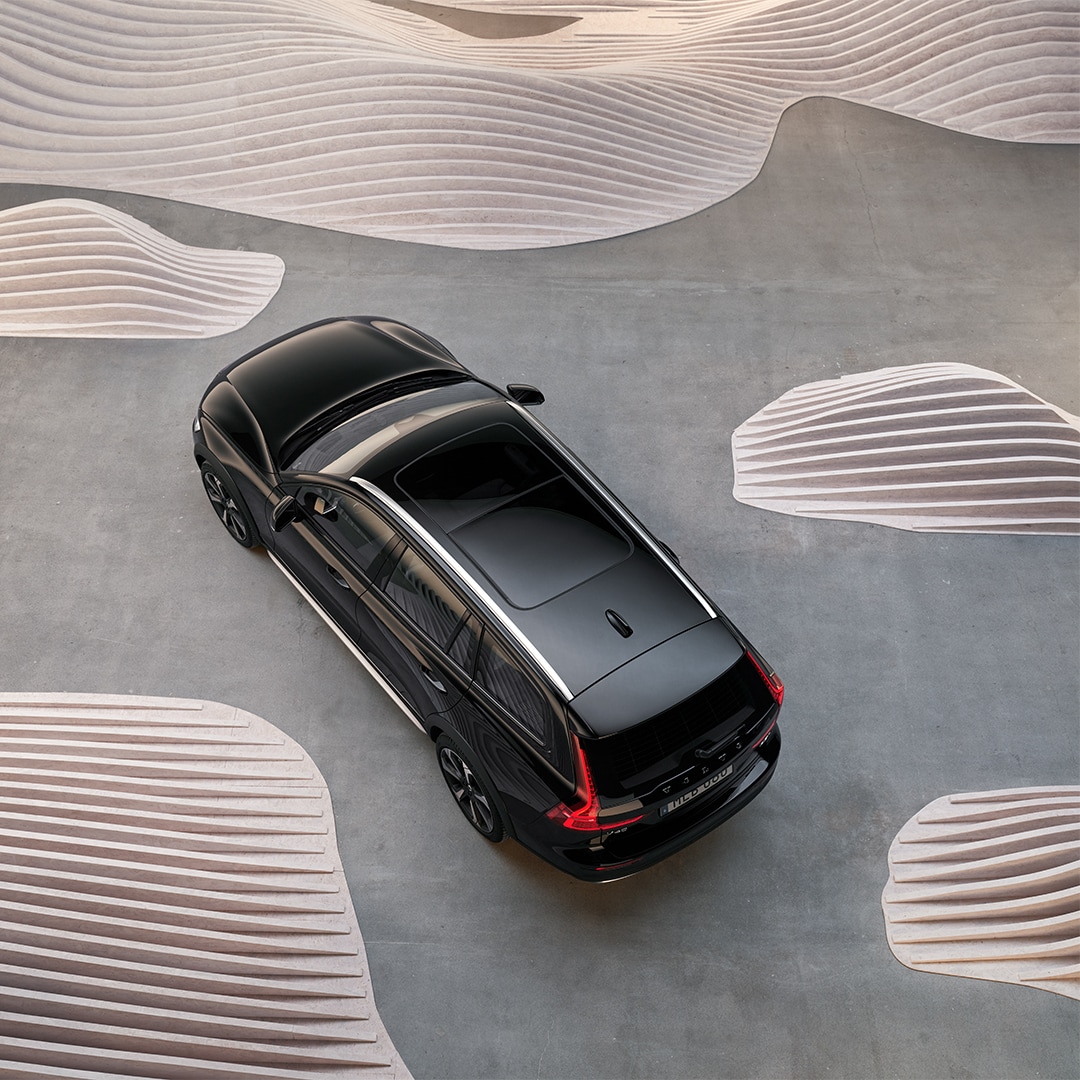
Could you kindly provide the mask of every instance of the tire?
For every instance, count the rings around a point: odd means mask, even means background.
[[[454,741],[444,734],[436,740],[436,753],[440,771],[457,805],[474,829],[492,843],[500,842],[506,835],[506,827],[489,782],[479,774],[466,755]]]
[[[252,518],[230,482],[222,477],[218,469],[208,463],[201,465],[201,476],[204,488],[216,515],[234,540],[246,549],[259,545],[259,536]]]

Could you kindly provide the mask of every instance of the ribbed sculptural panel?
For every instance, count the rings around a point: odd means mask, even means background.
[[[882,898],[889,944],[898,960],[917,970],[1024,984],[1080,999],[1080,785],[973,792],[942,797],[925,807],[902,828],[889,852],[890,877]]]
[[[68,694],[34,695],[4,694],[0,696],[0,902],[0,1077],[167,1077],[171,1080],[341,1080],[359,1075],[409,1077],[375,1010],[362,939],[336,847],[333,813],[325,783],[307,754],[282,732],[253,714],[213,702]]]
[[[56,199],[28,204],[0,211],[0,336],[111,338],[203,338],[227,333],[246,325],[276,294],[284,273],[284,262],[274,254],[199,248],[181,244],[131,216],[106,205],[78,199]]]
[[[1016,141],[1073,143],[1078,137],[1076,53],[1080,17],[1072,2],[954,0],[856,4],[830,0],[654,0],[648,3],[479,0],[463,5],[315,0],[140,5],[136,19],[125,0],[84,0],[77,6],[26,0],[0,7],[0,182],[87,186],[145,194],[368,235],[466,248],[528,248],[607,238],[684,217],[735,193],[760,171],[783,109],[808,97],[829,96],[976,135]]]
[[[851,375],[795,387],[742,423],[732,435],[736,500],[758,507],[795,515],[863,521],[920,531],[1015,533],[1080,533],[1080,420],[1001,375],[966,364],[927,363]]]

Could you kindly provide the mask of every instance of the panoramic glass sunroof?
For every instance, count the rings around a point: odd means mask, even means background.
[[[512,425],[496,423],[442,445],[398,472],[397,484],[474,560],[511,604],[524,608],[538,605],[627,558],[633,552],[630,542],[600,508],[570,480],[549,456]]]

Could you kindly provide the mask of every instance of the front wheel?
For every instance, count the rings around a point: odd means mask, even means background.
[[[201,475],[204,488],[212,506],[219,519],[236,542],[247,549],[256,546],[258,542],[258,535],[254,523],[239,497],[234,491],[230,483],[224,479],[212,465],[205,463],[201,466]]]
[[[447,735],[440,735],[436,743],[436,751],[439,767],[450,791],[459,808],[470,823],[480,834],[493,843],[501,841],[507,833],[493,795],[486,781],[482,780],[461,749]]]

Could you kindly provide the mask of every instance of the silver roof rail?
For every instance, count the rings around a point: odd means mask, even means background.
[[[613,507],[620,516],[620,522],[656,557],[664,564],[699,603],[711,618],[717,618],[720,613],[712,602],[692,580],[675,560],[664,550],[635,516],[572,451],[523,407],[510,400],[510,405],[534,427],[538,428],[547,440],[554,444],[601,497],[605,504]]]
[[[457,577],[459,581],[483,608],[486,614],[519,645],[526,654],[549,679],[566,702],[571,701],[574,696],[562,678],[536,647],[499,606],[490,595],[438,540],[402,507],[379,488],[363,477],[354,475],[350,480],[371,496],[426,544],[439,556]]]

